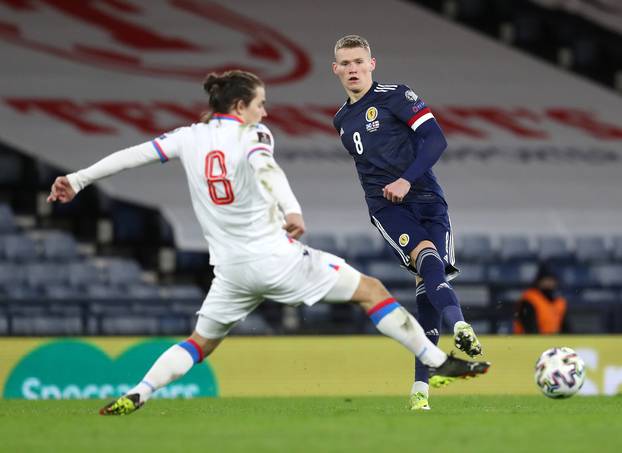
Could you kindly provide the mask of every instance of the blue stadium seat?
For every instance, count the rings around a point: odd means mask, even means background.
[[[455,281],[462,284],[467,283],[487,283],[488,277],[487,268],[485,264],[479,263],[463,263],[459,264],[460,273]]]
[[[73,237],[66,233],[53,231],[45,234],[41,240],[42,252],[42,257],[47,260],[54,261],[70,261],[76,259],[78,255],[77,243]]]
[[[610,289],[587,289],[581,292],[581,301],[585,303],[615,303],[621,301],[621,296],[619,291]]]
[[[575,238],[575,255],[578,261],[585,262],[603,262],[609,260],[609,253],[604,238],[600,236],[583,236]]]
[[[476,286],[468,285],[469,286],[461,285],[453,285],[458,298],[462,306],[485,307],[490,305],[490,292],[488,287],[484,285],[474,285]]]
[[[0,241],[4,242],[2,247],[5,259],[16,262],[28,262],[36,260],[38,256],[37,247],[35,241],[28,237],[28,236],[16,234],[9,234],[11,235],[0,236]]]
[[[103,283],[102,271],[90,262],[73,262],[67,265],[68,273],[67,278],[70,285],[76,288],[83,288],[92,284]]]
[[[84,295],[78,290],[74,287],[63,284],[49,284],[43,287],[43,292],[46,298],[50,299],[59,300],[76,299]]]
[[[5,298],[13,299],[28,300],[36,300],[40,298],[41,292],[37,289],[29,286],[23,285],[11,285],[4,287],[3,292]]]
[[[372,260],[382,259],[385,255],[385,251],[383,243],[378,236],[367,234],[353,234],[345,237],[345,247],[344,252],[346,257],[350,260],[365,262]]]
[[[238,335],[268,335],[273,333],[273,330],[261,315],[257,313],[251,313],[246,319],[239,323],[231,330],[231,334]],[[316,304],[320,306],[328,306],[328,304]],[[311,309],[319,307],[315,307],[305,307]]]
[[[337,238],[331,235],[327,234],[309,234],[303,238],[303,242],[313,248],[317,249],[337,255],[341,256],[342,252],[338,244]]]
[[[489,270],[489,277],[492,282],[497,284],[514,285],[527,285],[533,282],[537,272],[537,264],[533,263],[507,263],[503,264],[490,265]]]
[[[118,287],[107,284],[98,283],[94,283],[86,286],[86,294],[89,298],[98,299],[112,299],[117,300],[126,297],[126,294]]]
[[[101,321],[101,327],[103,335],[154,335],[159,333],[159,321],[157,317],[152,317],[141,315],[138,316],[128,315],[117,316],[111,315],[109,316],[104,316]]]
[[[46,286],[65,283],[67,280],[67,268],[61,265],[48,263],[33,263],[24,265],[25,279],[29,287],[41,289]]]
[[[599,285],[594,276],[588,265],[583,264],[567,264],[555,268],[559,276],[562,285],[567,287],[582,288],[589,286]]]
[[[4,234],[13,233],[17,229],[14,218],[13,213],[10,207],[6,204],[2,203],[0,206],[0,234]]]
[[[622,287],[622,264],[599,264],[593,266],[591,269],[591,274],[597,283],[605,287]]]
[[[12,325],[13,334],[18,335],[48,336],[69,335],[79,335],[83,333],[83,326],[81,316],[35,315],[37,316],[13,316]]]
[[[530,246],[529,239],[524,236],[503,236],[500,240],[499,257],[505,261],[521,261],[534,260],[537,256]]]
[[[611,258],[616,261],[621,262],[622,262],[622,236],[616,236],[612,238],[612,248],[611,253],[612,251]]]
[[[567,261],[572,259],[573,255],[566,241],[563,237],[555,236],[544,236],[537,239],[537,253],[540,261]]]
[[[141,269],[137,262],[128,259],[118,258],[105,258],[96,260],[103,268],[108,282],[113,285],[125,285],[139,282],[141,277]]]
[[[160,298],[165,299],[185,299],[196,300],[198,304],[205,298],[206,294],[202,289],[195,285],[171,285],[169,286],[160,286]]]
[[[485,262],[493,260],[495,258],[495,254],[490,237],[486,235],[472,234],[458,237],[456,254],[458,258],[458,262],[468,261],[481,262]]]
[[[23,282],[24,274],[22,267],[13,263],[4,262],[0,262],[0,290],[6,287],[13,286],[19,286]]]
[[[379,279],[387,285],[415,285],[415,276],[395,263],[393,262],[371,262],[368,266],[368,274]]]
[[[159,289],[156,285],[152,285],[143,283],[134,283],[126,286],[126,293],[128,297],[132,298],[141,299],[160,300],[160,293]]]

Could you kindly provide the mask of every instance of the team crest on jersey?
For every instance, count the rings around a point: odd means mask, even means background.
[[[410,238],[408,234],[404,233],[399,236],[399,242],[400,246],[404,247],[407,246],[410,240]]]
[[[418,97],[415,92],[411,90],[407,90],[405,93],[405,95],[406,99],[412,102],[415,102],[418,98]]]
[[[368,122],[370,122],[375,121],[378,115],[378,111],[377,108],[372,106],[367,109],[365,114],[367,123]]]

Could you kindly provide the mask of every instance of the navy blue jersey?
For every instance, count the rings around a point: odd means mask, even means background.
[[[429,108],[408,86],[392,84],[379,84],[375,81],[369,91],[358,101],[351,105],[348,99],[335,116],[333,122],[343,144],[354,160],[369,209],[372,214],[393,203],[383,197],[383,187],[403,177],[411,182],[412,187],[403,201],[408,202],[444,201],[444,194],[431,168],[438,158],[447,144]],[[440,135],[441,149],[431,162],[414,171],[412,166],[418,156],[424,156],[429,144],[434,141],[427,138]],[[412,180],[408,175],[414,175]]]

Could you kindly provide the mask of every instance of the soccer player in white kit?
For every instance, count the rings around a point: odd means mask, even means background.
[[[318,302],[354,302],[366,311],[380,332],[404,345],[436,374],[452,378],[472,376],[488,371],[489,363],[465,361],[446,354],[429,341],[417,321],[392,297],[379,280],[362,274],[334,255],[310,248],[296,241],[306,231],[301,209],[282,170],[274,159],[274,141],[268,128],[259,122],[266,116],[264,84],[256,75],[241,71],[229,71],[222,74],[209,74],[204,83],[212,113],[202,122],[167,133],[151,141],[113,153],[88,168],[56,178],[47,201],[69,202],[87,185],[125,169],[136,167],[160,160],[164,163],[173,158],[179,159],[184,167],[195,213],[208,243],[215,276],[205,300],[199,311],[195,330],[189,338],[165,351],[136,386],[100,410],[101,415],[124,415],[136,411],[160,388],[181,377],[213,351],[236,323],[242,320],[266,298],[285,304],[314,304]]]

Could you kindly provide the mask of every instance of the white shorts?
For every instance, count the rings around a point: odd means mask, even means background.
[[[214,270],[215,276],[201,308],[197,313],[199,317],[196,329],[201,336],[212,339],[224,337],[237,322],[243,319],[266,298],[283,304],[296,305],[303,303],[310,306],[321,300],[329,302],[347,302],[351,299],[360,282],[361,274],[349,265],[340,257],[308,247],[296,241],[281,255],[271,255],[262,259],[241,263],[216,266]]]

